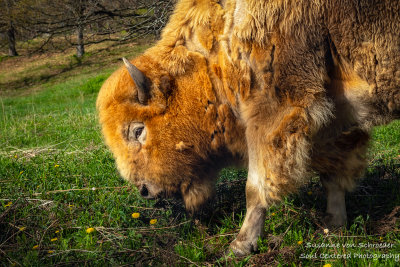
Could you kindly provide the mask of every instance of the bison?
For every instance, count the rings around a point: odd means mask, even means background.
[[[371,127],[400,118],[400,2],[396,0],[196,0],[180,0],[162,34],[161,38],[154,46],[132,61],[124,59],[125,65],[109,77],[102,87],[97,100],[97,107],[105,141],[113,153],[120,175],[135,184],[144,198],[181,195],[188,211],[195,211],[213,195],[215,180],[220,169],[227,166],[245,166],[249,169],[246,190],[246,217],[238,235],[230,247],[236,255],[246,255],[257,249],[257,239],[262,235],[266,211],[269,206],[308,181],[312,173],[318,173],[327,195],[327,222],[332,226],[340,226],[346,223],[345,192],[352,189],[366,166],[365,156]]]

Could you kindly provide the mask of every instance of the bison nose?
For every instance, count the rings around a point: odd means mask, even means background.
[[[148,198],[149,196],[149,192],[146,186],[147,185],[141,185],[139,188],[140,195],[145,198]]]

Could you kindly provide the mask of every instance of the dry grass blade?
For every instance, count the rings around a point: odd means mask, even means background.
[[[56,190],[40,193],[33,193],[35,196],[47,194],[62,193],[73,191],[92,191],[108,189],[121,189],[128,188],[131,186],[122,186],[118,187],[102,187],[98,188],[94,187],[90,188],[84,188],[70,189],[60,190]]]

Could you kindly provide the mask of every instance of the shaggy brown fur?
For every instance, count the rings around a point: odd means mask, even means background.
[[[230,248],[240,256],[256,249],[257,239],[262,233],[266,207],[307,182],[311,171],[319,172],[328,197],[327,215],[333,225],[342,225],[346,220],[344,192],[352,189],[365,168],[365,154],[370,126],[385,123],[400,117],[400,3],[396,0],[262,0],[180,0],[158,43],[132,62],[151,82],[150,97],[145,105],[139,103],[137,87],[124,67],[114,73],[103,86],[98,96],[97,105],[106,142],[114,154],[120,174],[152,196],[178,193],[182,195],[188,210],[195,210],[212,195],[215,178],[220,168],[234,164],[248,165],[249,175],[246,188],[247,214],[239,235]],[[144,123],[146,135],[142,139],[132,140],[130,130],[136,122]]]

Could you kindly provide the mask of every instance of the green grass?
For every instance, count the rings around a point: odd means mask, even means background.
[[[258,266],[262,265],[319,266],[329,263],[333,266],[398,266],[396,259],[362,259],[353,255],[399,255],[400,189],[399,151],[400,147],[400,121],[374,129],[373,138],[369,155],[370,165],[360,186],[346,198],[349,215],[349,224],[347,228],[328,233],[320,226],[325,204],[324,194],[317,180],[313,180],[297,194],[286,198],[281,204],[274,206],[268,211],[265,226],[266,238],[259,240],[259,252],[247,258],[224,257],[225,252],[239,230],[245,214],[245,201],[244,190],[246,171],[227,169],[222,171],[217,187],[217,196],[209,209],[194,217],[186,214],[180,201],[172,200],[147,201],[139,197],[137,190],[119,177],[112,156],[103,143],[95,109],[95,100],[100,86],[114,68],[92,72],[87,71],[66,80],[42,84],[38,91],[18,96],[4,96],[0,100],[0,266],[19,265],[30,266],[65,265],[173,265]],[[359,247],[368,243],[372,244],[387,243],[394,245],[390,248],[365,248]],[[354,256],[349,259],[325,259],[320,256],[330,257],[350,253]],[[134,212],[140,213],[139,218],[131,218]],[[339,247],[320,247],[337,243]],[[87,228],[95,228],[94,232],[87,234]],[[150,224],[151,219],[157,219],[156,224]]]

